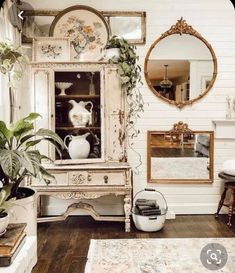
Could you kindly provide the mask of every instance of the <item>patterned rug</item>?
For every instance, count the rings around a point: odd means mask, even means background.
[[[194,238],[190,239],[179,238],[175,239],[127,239],[91,240],[85,272],[86,273],[204,273],[208,272],[225,273],[235,273],[235,238]],[[200,259],[201,250],[209,243],[218,244],[223,245],[227,251],[228,257],[226,265],[221,269],[214,271],[209,270],[204,267]]]

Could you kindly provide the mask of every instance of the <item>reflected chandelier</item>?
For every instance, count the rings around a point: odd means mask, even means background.
[[[165,73],[164,78],[160,83],[160,87],[163,88],[171,88],[172,87],[172,83],[167,77],[167,69],[168,65],[164,65],[165,67]]]

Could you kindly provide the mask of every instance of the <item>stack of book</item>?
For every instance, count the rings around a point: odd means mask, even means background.
[[[148,199],[137,199],[135,203],[136,211],[139,215],[148,216],[152,216],[161,215],[161,209],[160,209],[158,204],[157,204],[156,200]]]
[[[0,239],[0,267],[9,266],[13,261],[24,244],[26,239],[26,234],[25,229],[26,225],[27,224],[24,223],[20,224],[10,224],[7,229],[6,233]]]

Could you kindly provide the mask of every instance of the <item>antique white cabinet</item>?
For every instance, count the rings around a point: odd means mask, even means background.
[[[90,145],[90,152],[87,158],[79,159],[72,159],[71,154],[67,151],[63,151],[62,158],[50,144],[42,143],[38,148],[42,152],[55,160],[53,166],[50,162],[45,162],[45,166],[56,177],[55,181],[47,185],[43,181],[39,181],[35,179],[29,181],[30,185],[37,189],[39,195],[47,195],[63,199],[72,199],[77,200],[75,204],[70,205],[67,210],[62,216],[52,217],[40,217],[37,221],[52,221],[66,218],[72,210],[79,208],[86,210],[97,220],[120,221],[125,221],[125,230],[130,231],[130,219],[132,187],[130,166],[127,162],[125,128],[125,116],[126,112],[125,105],[125,94],[121,88],[120,79],[117,73],[115,66],[104,62],[97,63],[32,63],[32,82],[34,111],[41,114],[42,118],[37,120],[36,124],[36,128],[46,128],[54,130],[63,139],[67,139],[72,138],[66,136],[76,136],[88,133],[86,139]],[[102,216],[97,213],[94,208],[90,205],[88,200],[111,194],[123,196],[123,201],[124,216]],[[89,123],[79,126],[75,126],[68,117],[72,107],[71,101],[76,104],[83,105],[90,118]],[[65,90],[65,94],[61,95],[60,82],[70,82],[70,87]]]

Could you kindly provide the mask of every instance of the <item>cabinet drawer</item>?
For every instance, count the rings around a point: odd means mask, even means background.
[[[68,176],[67,172],[62,172],[58,173],[50,173],[55,176],[55,180],[51,180],[49,184],[48,183],[48,186],[52,185],[50,186],[59,185],[68,185]],[[32,186],[42,186],[42,187],[47,185],[43,180],[40,180],[36,178],[32,178],[31,182],[32,184]]]
[[[56,184],[59,185],[68,185],[68,173],[66,172],[61,172],[57,173],[53,173],[51,174],[55,176]]]
[[[70,172],[69,175],[69,184],[72,185],[105,185],[103,186],[110,185],[125,185],[125,172],[122,171],[109,173],[105,171],[98,171],[100,172],[94,171],[78,171],[74,172]]]

